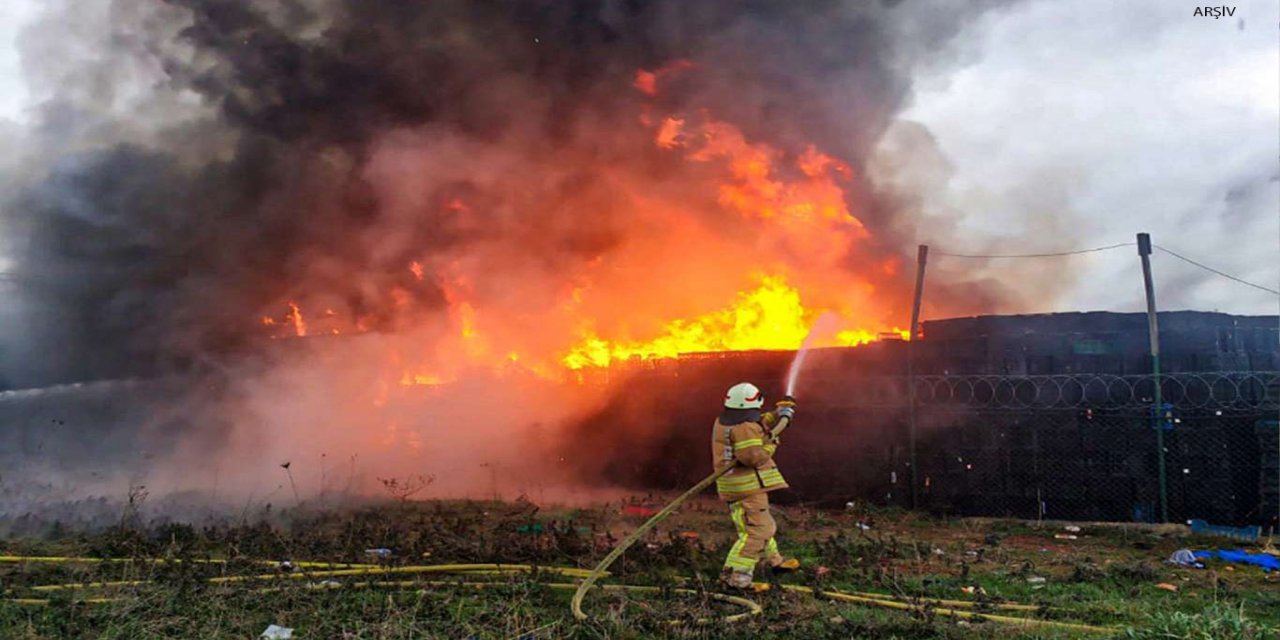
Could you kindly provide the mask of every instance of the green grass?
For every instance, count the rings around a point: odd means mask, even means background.
[[[1176,612],[1153,614],[1143,629],[1129,629],[1125,637],[1135,640],[1259,640],[1265,638],[1274,638],[1278,635],[1274,628],[1268,629],[1245,616],[1242,607],[1215,604],[1198,613]]]
[[[589,567],[639,521],[609,508],[545,511],[526,503],[425,502],[337,511],[260,514],[252,523],[230,522],[198,527],[171,524],[115,526],[91,535],[52,529],[47,536],[4,540],[0,549],[5,554],[194,559],[234,558],[226,564],[128,562],[72,565],[0,563],[0,583],[12,597],[41,597],[32,586],[102,580],[148,580],[149,585],[108,590],[55,592],[49,606],[24,606],[0,600],[0,638],[220,639],[253,637],[271,623],[295,628],[298,638],[386,639],[395,638],[873,638],[950,639],[1099,637],[1053,629],[1016,628],[997,623],[953,619],[928,606],[900,611],[830,601],[777,589],[754,596],[764,606],[764,615],[733,626],[666,625],[737,611],[705,598],[668,594],[593,593],[586,605],[594,620],[579,624],[569,614],[569,593],[548,585],[566,579],[545,575],[499,577],[483,590],[460,584],[465,579],[407,575],[395,578],[418,581],[408,589],[354,588],[355,578],[338,578],[339,589],[308,589],[306,580],[209,584],[210,576],[255,576],[265,571],[248,558],[365,562],[364,548],[387,547],[397,551],[392,564],[497,562]],[[1117,627],[1116,638],[1272,638],[1280,621],[1280,586],[1255,568],[1228,568],[1219,562],[1202,571],[1167,566],[1160,561],[1188,540],[1133,531],[1087,530],[1079,541],[1054,541],[1053,531],[1010,522],[941,521],[904,512],[876,512],[874,529],[863,533],[852,524],[866,514],[782,508],[779,513],[783,551],[801,557],[808,569],[784,580],[825,589],[977,601],[983,611],[1005,601],[1036,605],[1038,618]],[[662,586],[713,587],[732,529],[719,504],[708,501],[684,510],[622,558],[609,582]],[[103,605],[82,602],[93,594],[119,598]],[[1160,581],[1180,586],[1175,594],[1155,588]],[[965,594],[966,587],[980,588],[984,595]]]

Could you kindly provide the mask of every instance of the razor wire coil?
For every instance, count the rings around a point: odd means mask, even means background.
[[[910,389],[914,385],[917,406],[949,406],[973,409],[1018,411],[1088,409],[1103,411],[1120,410],[1151,410],[1158,378],[1152,375],[1073,374],[1028,375],[973,374],[969,375],[945,375],[830,377],[816,376],[806,383],[809,397],[820,397],[822,407],[840,409],[909,407]],[[1158,375],[1162,402],[1178,410],[1239,411],[1280,410],[1280,372],[1179,373]]]

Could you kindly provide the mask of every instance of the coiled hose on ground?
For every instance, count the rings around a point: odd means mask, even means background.
[[[427,586],[466,586],[478,588],[492,586],[493,582],[415,581],[384,580],[388,577],[418,574],[443,574],[473,576],[528,574],[554,575],[583,582],[550,582],[543,585],[556,590],[576,590],[574,601],[575,618],[581,611],[582,584],[609,575],[598,568],[591,570],[569,567],[549,567],[515,564],[452,564],[387,567],[378,565],[313,562],[296,562],[296,572],[207,578],[208,583],[221,585],[256,581],[312,579],[321,581],[308,584],[308,588],[318,590],[346,588],[394,588],[409,589]],[[781,585],[784,590],[809,594],[842,602],[915,612],[928,605],[935,614],[963,619],[979,619],[1006,624],[1104,634],[1116,634],[1120,629],[1065,622],[961,610],[977,606],[976,602],[918,598],[910,602],[894,599],[892,595],[862,592],[819,591],[801,585]],[[720,618],[702,618],[695,620],[669,620],[666,624],[732,622],[763,614],[763,609],[759,603],[743,596],[715,593],[705,593],[713,600],[742,607],[744,611]],[[148,580],[122,580],[117,581],[40,585],[26,588],[40,595],[63,591],[146,586]],[[135,562],[131,559],[69,557],[0,556],[0,563],[67,563]],[[599,585],[605,591],[649,594],[663,591],[661,587],[636,585]],[[1010,603],[990,605],[1002,611],[1032,612],[1042,610],[1038,606]],[[50,604],[49,598],[10,597],[8,601],[18,605],[43,606]],[[89,597],[80,601],[89,604],[102,604],[118,601],[121,597]],[[367,576],[368,581],[338,584],[329,578]],[[702,592],[683,588],[666,591],[692,595]],[[256,587],[257,592],[277,591],[280,587]],[[259,564],[275,566],[279,563],[263,560]],[[226,561],[202,560],[197,563],[220,563]],[[161,559],[154,562],[181,562]]]
[[[582,597],[596,580],[609,574],[599,566],[591,570],[569,567],[549,567],[515,564],[452,564],[388,567],[377,565],[316,562],[294,562],[295,572],[207,578],[209,584],[229,584],[254,581],[320,579],[307,587],[318,590],[345,588],[420,588],[426,586],[467,586],[479,588],[491,586],[492,582],[392,581],[383,578],[419,574],[444,574],[474,576],[487,576],[521,574],[549,574],[581,582],[545,582],[548,588],[559,590],[575,590],[573,602],[574,616],[581,620],[587,618],[581,609]],[[860,592],[818,591],[806,586],[782,585],[785,590],[828,598],[835,601],[909,611],[928,606],[938,615],[967,619],[979,619],[1013,625],[1115,635],[1120,629],[1065,622],[960,610],[977,606],[975,602],[920,598],[907,602],[886,594]],[[692,621],[696,624],[737,621],[763,613],[762,605],[746,597],[708,592],[704,595],[714,600],[742,607],[744,611],[717,619],[704,618]],[[39,594],[63,591],[145,586],[148,580],[123,580],[118,581],[41,585],[26,588]],[[64,557],[0,556],[0,563],[49,563],[84,564],[108,562],[134,562],[134,559]],[[662,591],[660,587],[636,585],[600,585],[601,589],[614,592],[655,593]],[[1010,603],[990,605],[999,610],[1029,613],[1040,610],[1038,606]],[[51,603],[48,598],[9,597],[9,601],[18,605],[43,606]],[[326,579],[356,576],[369,577],[368,581],[339,584]],[[120,597],[92,597],[81,600],[88,604],[100,604],[118,601]],[[676,589],[669,592],[687,594],[701,593],[692,589]],[[276,591],[280,587],[257,587],[258,592]],[[226,562],[219,560],[198,560],[201,564]],[[258,564],[276,566],[278,562],[263,560]],[[690,621],[670,620],[667,624],[682,624]],[[652,527],[661,512],[646,523]],[[155,562],[182,562],[177,560],[155,560]],[[609,554],[615,561],[620,552]],[[613,551],[626,548],[621,545]]]

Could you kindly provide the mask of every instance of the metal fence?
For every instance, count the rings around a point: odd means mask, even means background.
[[[787,445],[780,457],[794,459],[787,472],[798,492],[816,500],[862,499],[953,514],[1121,521],[1160,521],[1162,486],[1170,522],[1197,518],[1224,524],[1260,524],[1275,527],[1280,516],[1280,444],[1277,440],[1280,373],[1170,374],[1159,378],[1164,401],[1158,413],[1153,405],[1154,376],[922,376],[915,378],[917,435],[914,452],[909,438],[910,396],[907,377],[864,379],[853,387],[840,380],[808,381],[814,401],[805,404],[804,421],[814,432]]]
[[[1098,375],[1008,376],[873,376],[817,370],[805,373],[800,418],[776,456],[793,490],[780,498],[836,507],[856,499],[950,514],[1111,521],[1161,521],[1161,484],[1170,522],[1196,518],[1219,524],[1278,526],[1280,478],[1280,372],[1175,374],[1159,376],[1163,402],[1159,416],[1154,406],[1155,377]],[[739,360],[714,369],[649,376],[640,387],[653,394],[654,416],[670,416],[665,437],[637,444],[610,473],[618,480],[645,486],[675,489],[696,480],[706,467],[706,430],[691,427],[690,416],[702,416],[723,397],[723,380],[742,378],[768,380],[777,375],[769,369],[749,370]],[[917,436],[913,450],[910,436],[912,383],[915,389]],[[913,497],[911,460],[917,464]]]

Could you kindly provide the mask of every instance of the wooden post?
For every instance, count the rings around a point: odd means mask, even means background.
[[[918,245],[917,270],[909,338],[907,345],[907,378],[909,402],[909,447],[911,494],[911,505],[913,509],[918,508],[918,490],[919,484],[917,450],[917,410],[916,387],[914,377],[914,347],[919,331],[919,320],[928,250],[928,245]]]
[[[1158,321],[1150,259],[1152,248],[1149,233],[1137,233],[1138,251],[1142,265],[1147,311],[1154,392],[1153,393],[1153,424],[1156,430],[1160,513],[1161,522],[1168,522],[1168,512],[1165,445],[1164,439],[1163,408],[1160,372]]]

